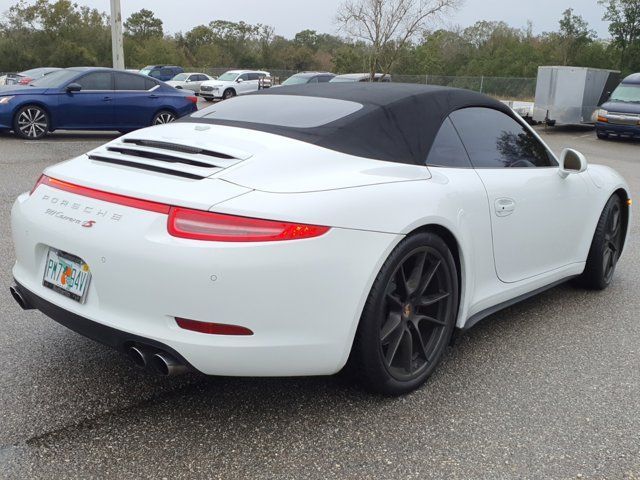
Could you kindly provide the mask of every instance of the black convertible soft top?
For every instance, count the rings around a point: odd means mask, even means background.
[[[351,83],[327,83],[273,88],[223,102],[195,113],[182,120],[190,122],[219,124],[263,131],[296,139],[333,150],[357,156],[394,162],[423,165],[436,136],[444,120],[454,111],[468,107],[485,107],[502,111],[512,117],[512,110],[502,103],[489,97],[472,91],[443,87],[407,84]],[[279,96],[279,98],[264,98],[264,96]],[[313,120],[316,118],[325,119],[325,122]]]

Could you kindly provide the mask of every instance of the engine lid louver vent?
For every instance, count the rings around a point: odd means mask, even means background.
[[[125,138],[120,141],[113,142],[89,153],[88,158],[94,161],[155,172],[185,178],[199,180],[210,176],[243,160],[230,154],[193,146],[169,142],[145,139]]]

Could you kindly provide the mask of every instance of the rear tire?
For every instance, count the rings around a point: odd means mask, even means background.
[[[623,209],[622,202],[619,196],[614,194],[606,204],[600,217],[594,235],[584,271],[578,282],[585,288],[596,290],[603,290],[608,287],[612,279],[622,250],[624,237],[623,226]]]
[[[176,120],[176,116],[172,111],[164,110],[157,113],[154,117],[152,122],[152,126],[166,124],[171,123]]]
[[[29,140],[38,140],[44,137],[49,132],[50,126],[50,122],[48,114],[43,108],[36,105],[26,105],[18,110],[14,117],[13,125],[14,131],[21,138]]]
[[[382,267],[372,287],[361,317],[348,367],[351,373],[369,390],[387,395],[399,395],[407,393],[421,386],[436,368],[453,334],[458,310],[458,284],[455,260],[445,242],[437,235],[430,233],[419,233],[406,238],[396,247]]]
[[[597,138],[600,139],[605,140],[609,139],[609,135],[608,134],[603,132],[597,131],[596,134],[597,134]]]

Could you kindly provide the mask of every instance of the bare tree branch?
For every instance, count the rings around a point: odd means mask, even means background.
[[[378,68],[382,68],[383,77],[389,74],[391,69],[399,57],[404,48],[416,38],[427,30],[429,25],[440,19],[441,15],[459,7],[463,0],[345,0],[338,12],[336,20],[341,30],[351,38],[363,41],[370,45],[371,50],[369,62],[372,81]]]

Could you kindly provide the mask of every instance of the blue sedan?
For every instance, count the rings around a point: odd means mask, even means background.
[[[155,79],[138,74],[105,68],[84,67],[60,70],[34,81],[29,86],[0,88],[0,130],[12,130],[22,138],[33,140],[43,138],[47,133],[57,129],[80,130],[116,130],[124,132],[152,125],[168,123],[197,110],[197,97],[171,87]]]

